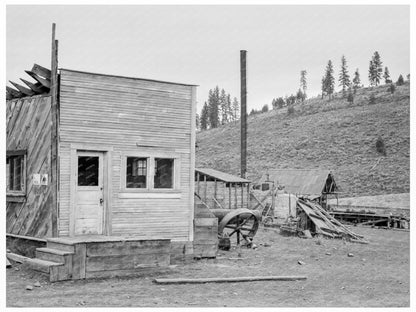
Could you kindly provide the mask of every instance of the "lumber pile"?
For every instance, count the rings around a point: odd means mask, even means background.
[[[343,238],[353,242],[364,243],[368,243],[363,236],[357,234],[348,229],[347,227],[337,220],[318,204],[309,200],[305,199],[298,199],[297,204],[297,208],[303,211],[308,217],[315,227],[315,233],[318,234],[333,238]]]

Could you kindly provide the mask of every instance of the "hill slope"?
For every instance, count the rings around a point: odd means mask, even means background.
[[[372,195],[409,192],[410,186],[410,102],[409,83],[397,88],[393,95],[388,92],[385,85],[373,89],[363,88],[358,91],[352,105],[340,97],[331,101],[315,98],[295,106],[295,112],[289,115],[286,108],[248,117],[248,141],[247,176],[254,182],[269,169],[287,168],[304,169],[314,168],[329,169],[334,173],[337,183],[345,193],[343,196]],[[197,133],[196,167],[209,167],[238,175],[240,171],[240,123],[233,123],[222,127]],[[386,150],[386,157],[376,151],[376,141],[379,136],[383,139]],[[375,98],[375,104],[369,104],[372,93]]]

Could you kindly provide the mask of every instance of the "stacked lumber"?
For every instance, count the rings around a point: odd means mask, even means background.
[[[355,233],[350,230],[344,225],[337,220],[318,204],[309,200],[305,199],[298,199],[297,203],[297,207],[305,212],[309,219],[314,223],[315,227],[315,233],[318,234],[333,238],[344,238],[349,240],[353,242],[364,243],[369,243],[363,239],[364,237]]]

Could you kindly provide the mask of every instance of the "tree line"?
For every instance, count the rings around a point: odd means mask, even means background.
[[[205,101],[200,114],[196,114],[196,128],[200,130],[205,130],[219,127],[220,125],[224,125],[230,122],[239,121],[240,105],[236,97],[231,100],[231,95],[224,90],[222,87],[221,91],[217,85],[215,88],[209,90],[208,96],[208,100]]]

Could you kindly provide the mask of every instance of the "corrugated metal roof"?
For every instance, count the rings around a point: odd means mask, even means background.
[[[260,181],[263,182],[268,180],[273,182],[277,185],[284,186],[284,190],[288,193],[306,195],[310,195],[321,194],[324,188],[329,174],[331,173],[330,170],[314,169],[276,169],[274,170],[270,170],[262,176]]]
[[[232,183],[250,183],[250,181],[230,174],[219,171],[209,168],[195,168],[195,171],[207,176],[211,177],[214,179],[225,182]]]

